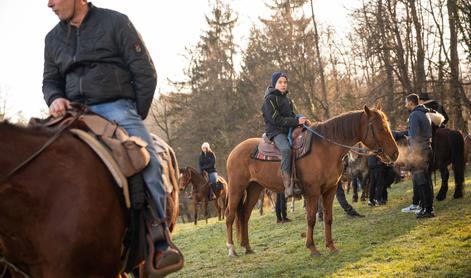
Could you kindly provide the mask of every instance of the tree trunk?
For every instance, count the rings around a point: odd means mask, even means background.
[[[426,78],[424,62],[425,62],[425,57],[424,44],[422,36],[422,26],[417,13],[416,0],[409,0],[411,12],[414,25],[417,44],[417,54],[416,52],[417,58],[415,68],[416,72],[415,73],[416,78],[415,91],[416,93],[420,93],[426,89]]]
[[[465,129],[464,119],[463,118],[462,111],[459,76],[459,60],[457,46],[458,44],[456,23],[457,15],[457,4],[456,0],[447,0],[448,18],[449,22],[450,34],[450,64],[451,82],[451,86],[450,97],[453,109],[453,122],[455,129]]]
[[[320,78],[321,82],[322,96],[324,104],[324,113],[325,119],[326,119],[330,118],[329,103],[328,105],[327,91],[325,79],[324,75],[324,71],[319,47],[319,37],[316,20],[315,19],[313,0],[310,0],[311,5],[312,19],[313,22],[316,52],[318,63]]]
[[[386,110],[385,110],[389,117],[390,122],[392,127],[396,127],[396,118],[393,114],[394,110],[394,88],[393,67],[391,62],[391,58],[389,46],[389,39],[386,34],[385,30],[383,14],[383,5],[382,0],[378,0],[377,15],[377,19],[380,31],[380,35],[382,43],[381,49],[382,53],[383,62],[385,66],[386,76],[386,87],[385,106]]]

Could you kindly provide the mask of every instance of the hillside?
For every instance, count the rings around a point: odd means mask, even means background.
[[[323,256],[312,259],[300,235],[305,231],[305,217],[301,202],[297,202],[296,213],[288,213],[293,222],[288,224],[275,224],[275,214],[268,209],[264,216],[259,216],[257,211],[253,212],[249,225],[251,244],[255,251],[254,255],[245,255],[242,248],[237,248],[239,258],[228,258],[225,243],[225,222],[219,222],[213,217],[207,225],[201,220],[196,228],[193,224],[178,224],[174,239],[185,255],[186,263],[184,269],[171,277],[320,277],[324,276],[343,277],[349,276],[388,277],[463,277],[471,275],[471,195],[468,188],[471,183],[471,171],[468,171],[466,181],[468,189],[463,199],[456,200],[452,198],[454,186],[451,178],[449,195],[445,201],[435,203],[436,218],[417,221],[413,214],[401,213],[400,209],[410,204],[412,190],[411,181],[394,184],[390,190],[390,201],[386,206],[371,208],[364,203],[353,204],[355,208],[367,217],[360,219],[350,219],[346,217],[336,201],[334,201],[334,215],[333,234],[336,245],[342,252],[330,255],[324,247],[323,225],[317,222],[314,239]],[[346,195],[350,202],[352,195]],[[437,184],[440,182],[438,173]]]

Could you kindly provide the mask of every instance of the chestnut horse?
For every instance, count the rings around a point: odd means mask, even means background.
[[[398,149],[391,132],[387,118],[378,108],[370,109],[365,106],[363,110],[346,113],[321,123],[311,128],[322,135],[323,139],[314,134],[310,153],[296,162],[296,167],[303,186],[303,194],[306,202],[307,222],[306,245],[313,257],[320,254],[314,243],[313,236],[313,229],[315,225],[318,199],[322,196],[324,207],[325,233],[326,247],[332,251],[337,251],[331,234],[332,218],[332,204],[337,188],[337,184],[342,172],[342,157],[350,150],[345,146],[352,146],[360,141],[369,148],[377,150],[381,158],[386,161],[395,161],[398,156]],[[230,154],[227,161],[228,184],[228,207],[226,211],[227,246],[230,256],[237,256],[233,244],[233,238],[232,227],[235,220],[237,233],[241,246],[245,248],[247,254],[253,252],[249,244],[248,229],[248,222],[253,208],[263,187],[276,192],[283,192],[284,188],[279,170],[280,166],[279,162],[266,162],[252,159],[251,155],[261,140],[260,138],[250,138],[236,146]]]
[[[85,144],[66,130],[37,157],[5,180],[6,174],[24,161],[44,145],[54,134],[49,130],[41,128],[24,128],[0,122],[0,201],[0,259],[8,261],[10,274],[15,277],[117,277],[120,272],[120,260],[122,241],[126,226],[125,219],[125,210],[121,203],[113,177],[97,155]],[[174,188],[173,193],[167,197],[167,211],[169,228],[175,225],[177,215],[173,210],[178,208],[178,189]],[[25,274],[17,273],[13,268],[17,268]]]
[[[208,197],[210,186],[209,177],[205,171],[204,174],[200,174],[197,170],[192,167],[187,167],[180,170],[181,176],[179,180],[179,184],[180,190],[184,191],[190,182],[193,185],[192,190],[193,211],[194,219],[194,224],[197,225],[198,213],[198,205],[199,203],[204,210],[206,223],[208,223]],[[224,213],[226,208],[227,202],[227,183],[224,178],[219,175],[218,176],[217,182],[223,185],[223,188],[215,191],[216,198],[214,201],[214,205],[218,214],[218,220],[224,219]]]

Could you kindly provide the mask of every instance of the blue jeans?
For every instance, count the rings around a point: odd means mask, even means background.
[[[125,99],[121,99],[116,101],[89,106],[90,110],[110,120],[115,122],[126,130],[130,136],[136,136],[141,138],[148,144],[146,148],[150,154],[150,163],[141,173],[145,182],[147,189],[153,200],[160,218],[164,219],[166,215],[166,194],[161,174],[162,172],[162,168],[158,159],[157,154],[153,145],[153,141],[143,122],[142,118],[137,113],[136,105],[133,100]]]
[[[289,174],[291,174],[291,159],[292,151],[286,134],[280,133],[273,138],[273,141],[278,149],[279,149],[282,155],[281,166],[281,170]]]
[[[211,185],[212,185],[213,189],[214,190],[217,183],[217,180],[218,176],[217,172],[211,172],[213,173],[208,173]]]

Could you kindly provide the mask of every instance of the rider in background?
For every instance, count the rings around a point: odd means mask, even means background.
[[[294,187],[291,181],[291,159],[292,151],[288,139],[289,129],[306,123],[307,119],[304,117],[297,118],[294,112],[293,103],[291,99],[287,96],[288,92],[287,88],[288,84],[288,77],[286,73],[282,71],[277,71],[272,74],[271,79],[271,85],[267,88],[262,109],[266,130],[266,134],[269,139],[275,143],[276,147],[280,150],[282,155],[281,166],[281,175],[285,190],[285,196],[289,197],[293,195],[293,193],[297,194],[301,193],[300,189]]]
[[[214,193],[216,188],[218,176],[215,165],[216,165],[216,158],[214,152],[212,151],[208,142],[204,142],[201,147],[201,153],[199,157],[199,169],[201,173],[206,172],[208,173],[211,187],[208,193],[208,199],[211,200],[215,199],[215,195]]]

